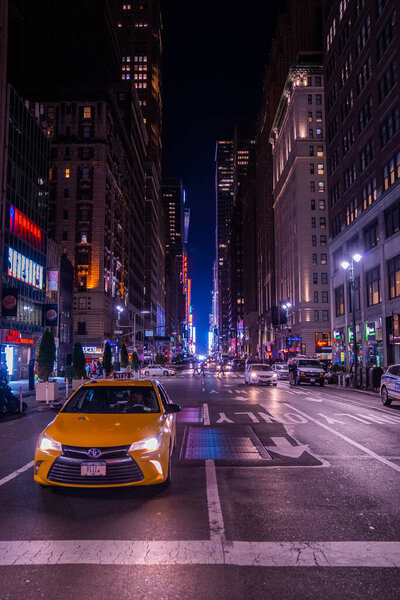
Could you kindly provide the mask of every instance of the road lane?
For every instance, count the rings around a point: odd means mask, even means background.
[[[97,598],[105,597],[101,584],[108,585],[107,600],[130,596],[129,582],[133,580],[138,597],[151,598],[157,589],[161,598],[241,598],[245,593],[244,580],[256,597],[264,597],[268,580],[268,597],[288,600],[293,592],[292,568],[296,570],[296,600],[313,588],[313,597],[330,598],[332,586],[342,585],[348,597],[363,599],[379,593],[390,599],[391,586],[400,584],[399,572],[400,560],[398,494],[400,487],[400,473],[363,451],[364,446],[399,465],[399,412],[382,408],[378,398],[348,391],[344,393],[305,386],[300,390],[281,384],[276,388],[245,386],[242,379],[230,376],[220,380],[206,375],[205,379],[191,377],[167,378],[162,380],[171,398],[185,408],[178,426],[178,445],[174,460],[174,480],[170,489],[159,492],[147,488],[103,490],[42,490],[34,484],[29,469],[1,486],[3,505],[0,521],[0,564],[0,587],[5,599],[13,598],[9,573],[13,576],[13,590],[33,600],[44,595],[43,581],[64,585],[63,600],[73,596],[64,574],[82,577],[74,588],[85,590],[96,572]],[[34,441],[50,414],[12,424],[0,423],[0,463],[6,476],[26,463]],[[184,451],[189,428],[214,430],[226,449],[236,450],[235,444],[245,444],[261,457],[250,464],[241,458],[239,453],[229,460],[207,459],[207,437],[197,435],[189,439],[200,441],[206,460],[187,460]],[[371,566],[379,576],[370,579],[368,596],[357,583],[369,579]],[[193,579],[203,582],[204,589],[193,591]],[[383,584],[379,569],[388,573]],[[261,448],[271,456],[268,461],[262,456]],[[81,570],[81,564],[91,565],[89,570]],[[104,571],[97,570],[100,563],[104,563]],[[124,585],[116,583],[117,573]],[[346,436],[357,444],[347,443]],[[337,568],[345,566],[345,574]]]

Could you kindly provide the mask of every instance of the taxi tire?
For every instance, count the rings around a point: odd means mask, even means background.
[[[385,386],[383,386],[380,393],[382,404],[385,406],[390,406],[392,401],[389,397],[387,389]]]

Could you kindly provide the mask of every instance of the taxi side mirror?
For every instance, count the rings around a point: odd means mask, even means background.
[[[171,404],[166,405],[165,410],[166,413],[169,414],[176,413],[180,412],[181,408],[181,406],[173,403]]]

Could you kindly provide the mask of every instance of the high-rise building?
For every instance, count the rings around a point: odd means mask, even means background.
[[[215,159],[216,166],[215,179],[216,201],[216,246],[217,270],[218,305],[218,330],[219,350],[227,353],[229,346],[229,278],[226,273],[227,251],[228,243],[230,238],[233,208],[234,186],[234,157],[233,132],[229,131],[217,141]]]
[[[165,257],[164,253],[165,239],[163,208],[161,193],[161,137],[162,105],[161,84],[162,28],[160,0],[151,0],[127,3],[120,0],[110,0],[114,26],[121,51],[120,64],[120,79],[129,86],[133,83],[137,93],[147,133],[146,160],[145,168],[146,182],[145,207],[145,284],[144,307],[146,311],[146,328],[160,335],[165,335]]]
[[[74,338],[93,350],[93,358],[98,358],[107,339],[117,350],[123,340],[128,346],[133,344],[132,331],[142,327],[141,321],[135,319],[143,308],[144,276],[145,153],[147,137],[135,89],[126,87],[121,79],[121,60],[107,0],[88,0],[83,3],[76,0],[43,1],[40,12],[30,1],[20,0],[20,11],[14,21],[14,39],[20,38],[10,64],[13,77],[25,96],[38,102],[41,124],[52,145],[50,176],[49,235],[58,242],[74,267]],[[71,55],[79,55],[79,61],[71,61]],[[117,305],[124,311],[119,319]],[[71,31],[81,32],[76,36],[71,36]]]
[[[29,108],[11,85],[7,85],[7,101],[4,162],[2,166],[4,175],[4,188],[2,185],[1,208],[2,222],[1,259],[2,299],[0,324],[1,330],[1,362],[6,361],[10,378],[19,379],[28,377],[29,360],[34,359],[35,349],[43,332],[43,311],[45,299],[48,184],[50,145],[43,132],[38,121],[38,110],[32,114]]]
[[[297,63],[291,66],[272,127],[270,140],[273,154],[273,174],[276,306],[289,305],[287,324],[276,327],[275,334],[275,350],[281,359],[287,358],[293,352],[331,359],[331,346],[329,301],[328,221],[323,67],[321,54],[305,53],[298,57]]]
[[[400,35],[399,6],[396,0],[366,0],[362,2],[351,2],[347,0],[333,0],[326,3],[324,30],[326,73],[326,94],[330,225],[331,301],[333,340],[333,359],[352,370],[356,348],[364,385],[369,367],[383,366],[400,361],[400,220],[399,188],[400,182],[400,94],[398,81],[400,66]],[[340,265],[346,262],[350,268],[344,270]]]
[[[188,210],[185,206],[185,193],[181,179],[175,178],[163,179],[162,191],[165,219],[166,241],[165,246],[166,286],[166,335],[174,337],[175,346],[179,346],[179,342],[184,340],[187,331],[186,314],[185,306],[186,296],[184,292],[183,271],[183,261],[187,254],[186,246],[187,240],[187,225],[185,228],[185,218]]]
[[[275,291],[275,253],[273,201],[272,151],[269,142],[270,133],[290,65],[295,62],[300,51],[320,51],[322,47],[322,0],[289,0],[279,18],[274,39],[271,46],[263,87],[262,97],[256,129],[255,170],[256,177],[255,182],[256,205],[255,210],[257,216],[256,227],[257,260],[258,350],[261,359],[274,352],[273,308],[276,304]]]

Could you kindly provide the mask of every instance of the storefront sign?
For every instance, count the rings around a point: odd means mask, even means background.
[[[289,342],[298,342],[302,341],[302,337],[293,336],[289,336],[288,339]]]
[[[352,342],[353,340],[353,329],[352,327],[348,327],[348,342]]]
[[[48,291],[58,291],[58,270],[49,270],[48,273],[48,282],[47,287]]]
[[[366,323],[365,327],[366,331],[366,341],[369,341],[377,339],[376,338],[375,323]]]
[[[84,354],[92,354],[101,355],[102,353],[102,349],[101,347],[93,346],[83,346],[82,349]]]
[[[341,341],[342,339],[343,333],[338,330],[334,330],[333,335],[333,341],[336,342]]]
[[[4,317],[17,316],[17,311],[18,293],[16,289],[10,288],[3,288],[2,293],[2,316]]]
[[[20,331],[12,330],[7,330],[6,334],[4,337],[4,341],[5,343],[16,344],[27,344],[32,345],[34,344],[34,340],[30,338],[22,338],[21,335]]]
[[[8,275],[25,282],[34,287],[39,289],[43,289],[43,274],[44,268],[35,262],[9,247],[8,250]]]
[[[45,315],[45,325],[48,326],[57,326],[58,322],[58,305],[56,304],[46,304],[48,305],[44,305]]]
[[[20,211],[12,205],[10,207],[10,231],[20,238],[25,240],[37,249],[42,251],[43,241],[42,230],[33,221],[28,218]]]

